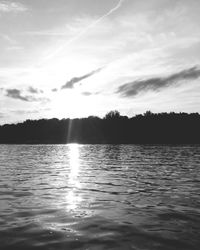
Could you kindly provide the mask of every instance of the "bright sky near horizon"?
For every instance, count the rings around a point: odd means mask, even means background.
[[[196,0],[76,0],[0,0],[0,124],[22,121],[28,119],[50,118],[85,117],[91,115],[102,116],[110,110],[119,110],[121,114],[130,116],[150,110],[154,112],[200,112],[200,1]]]

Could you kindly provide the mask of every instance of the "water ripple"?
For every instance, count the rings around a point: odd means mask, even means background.
[[[0,145],[0,242],[2,250],[15,249],[111,249],[127,249],[198,250],[200,242],[200,146],[166,146],[144,145],[73,145]]]

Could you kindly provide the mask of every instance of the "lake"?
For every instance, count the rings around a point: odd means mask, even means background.
[[[67,145],[0,145],[0,246],[2,250],[13,249],[68,249],[99,250],[103,249],[166,250],[174,249],[187,250],[199,249],[200,241],[200,146],[171,146],[137,145],[87,145],[69,144]]]

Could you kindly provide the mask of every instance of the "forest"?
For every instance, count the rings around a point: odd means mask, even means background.
[[[132,117],[123,116],[117,111],[110,111],[102,118],[91,116],[87,118],[65,119],[60,120],[56,118],[51,119],[29,120],[16,124],[7,124],[0,126],[0,144],[64,144],[69,143],[92,144],[200,144],[200,113],[194,113],[189,114],[185,113],[152,113],[150,110],[143,114]]]

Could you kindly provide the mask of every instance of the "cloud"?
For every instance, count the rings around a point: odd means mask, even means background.
[[[101,71],[102,69],[103,68],[99,68],[85,75],[79,77],[75,77],[70,80],[67,82],[62,86],[61,85],[61,89],[70,89],[74,88],[74,85],[82,80],[83,80],[90,77],[95,74]]]
[[[43,91],[36,88],[34,88],[30,86],[28,89],[28,93],[29,92],[33,94],[36,94],[43,93]]]
[[[151,90],[152,91],[158,91],[166,87],[176,84],[181,81],[188,80],[194,80],[200,77],[200,68],[196,66],[194,67],[180,71],[180,72],[172,74],[166,77],[161,77],[151,78],[143,80],[138,80],[124,84],[118,87],[117,92],[115,93],[119,93],[121,96],[126,97],[131,97],[136,95],[142,92]]]
[[[12,1],[14,2],[6,1],[1,1],[0,4],[0,12],[8,13],[11,12],[22,12],[27,11],[27,7],[24,5],[20,3],[16,2]]]
[[[85,96],[97,95],[101,92],[92,92],[94,93],[87,91],[83,91],[85,92],[80,93]]]
[[[86,92],[82,92],[82,95],[87,96],[89,96],[93,94],[90,92],[84,91]]]
[[[83,30],[79,32],[80,33],[59,47],[54,51],[47,56],[44,60],[44,61],[48,60],[52,58],[62,51],[65,47],[67,47],[79,39],[83,36],[98,24],[113,13],[119,9],[125,0],[119,0],[117,4],[106,13],[90,24],[84,29]]]
[[[21,91],[17,89],[7,89],[6,92],[7,92],[6,96],[7,96],[14,99],[18,99],[20,100],[29,102],[30,100],[30,98],[26,96],[22,96],[21,93]]]
[[[57,88],[53,88],[52,91],[53,92],[57,92],[59,90]]]
[[[41,112],[38,110],[14,110],[10,112],[12,112],[12,113],[20,115],[33,114]]]
[[[47,102],[50,100],[47,98],[36,98],[33,96],[22,95],[21,91],[18,89],[6,89],[6,96],[11,98],[16,99],[27,102],[38,102],[36,101],[43,102]]]

